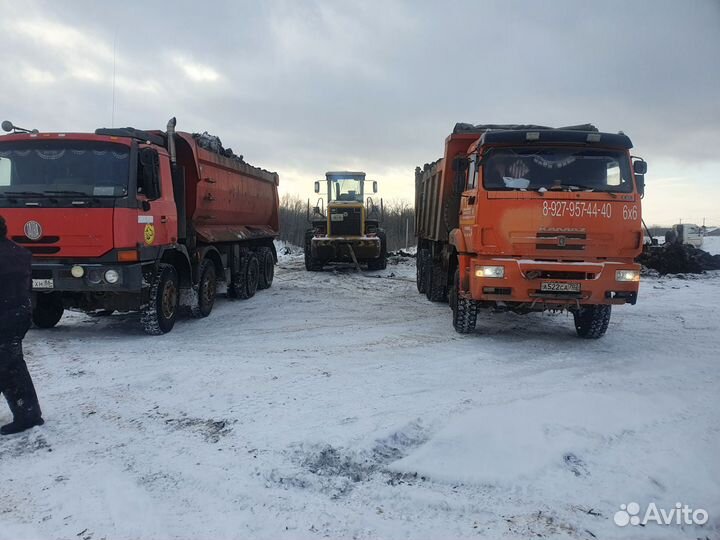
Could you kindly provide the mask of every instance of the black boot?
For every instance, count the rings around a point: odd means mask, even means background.
[[[0,359],[0,363],[4,364],[0,370],[0,391],[4,394],[13,415],[13,422],[0,428],[0,435],[8,435],[21,432],[32,427],[44,424],[40,407],[33,383],[22,355],[22,348],[20,343],[13,343],[9,347],[5,346],[1,347],[4,358]]]
[[[1,427],[0,428],[0,435],[10,435],[19,433],[36,426],[40,426],[44,424],[44,420],[40,417],[29,423],[25,421],[14,420],[14,421]]]

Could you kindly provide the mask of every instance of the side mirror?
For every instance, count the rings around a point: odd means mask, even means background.
[[[638,191],[641,197],[643,197],[645,192],[645,180],[644,176],[647,171],[647,163],[641,158],[637,158],[633,157],[634,161],[633,162],[633,171],[635,175],[637,186]]]
[[[142,193],[146,196],[148,200],[154,200],[160,198],[161,194],[161,188],[159,168],[159,160],[157,152],[150,148],[144,148],[140,150],[139,155],[138,187],[142,189]]]
[[[316,193],[320,193],[320,183],[319,181],[315,181],[314,184],[314,192]]]
[[[377,193],[378,191],[378,183],[377,181],[373,181],[373,193]]]

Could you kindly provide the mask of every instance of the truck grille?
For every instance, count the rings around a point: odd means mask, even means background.
[[[21,244],[51,244],[59,242],[60,238],[57,236],[44,236],[37,240],[32,240],[25,236],[13,236],[12,239],[15,242]]]
[[[554,232],[538,232],[536,236],[537,241],[536,245],[536,249],[541,250],[556,250],[581,251],[585,249],[585,242],[587,239],[586,233]]]
[[[330,225],[329,236],[361,236],[363,232],[362,229],[362,208],[358,207],[343,208],[330,208]],[[332,217],[339,214],[343,216],[342,220]]]

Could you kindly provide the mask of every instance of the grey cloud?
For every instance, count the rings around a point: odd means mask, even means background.
[[[153,128],[162,127],[170,115],[177,115],[182,129],[212,131],[255,164],[316,174],[347,163],[364,163],[366,169],[407,169],[440,156],[445,137],[456,121],[562,123],[591,122],[608,131],[625,130],[645,157],[662,156],[684,161],[717,161],[720,142],[720,3],[699,0],[687,2],[388,2],[220,2],[201,6],[196,2],[128,2],[121,4],[40,2],[2,7],[5,43],[0,56],[6,74],[0,92],[0,109],[16,122],[46,129],[90,129],[110,123],[113,67],[109,55],[116,37],[116,124]],[[28,21],[56,25],[79,33],[67,46],[50,47],[42,37],[33,38],[17,28]],[[99,73],[99,80],[83,79],[76,66]]]

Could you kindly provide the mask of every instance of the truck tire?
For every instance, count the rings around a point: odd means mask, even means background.
[[[54,294],[38,294],[36,298],[36,304],[32,313],[32,321],[37,328],[44,329],[52,328],[57,325],[64,313],[64,309],[61,298]]]
[[[318,272],[323,270],[323,262],[317,259],[312,256],[311,246],[311,242],[314,233],[312,231],[308,231],[305,236],[304,257],[306,270],[309,271]]]
[[[425,271],[426,273],[425,278],[426,288],[425,293],[428,300],[435,302],[446,302],[448,298],[447,276],[442,266],[442,261],[433,261],[432,257],[429,253],[426,258]]]
[[[266,247],[262,247],[258,249],[257,253],[259,265],[259,271],[258,290],[263,290],[271,287],[274,277],[274,267],[275,263],[273,254],[271,249]]]
[[[216,297],[217,287],[217,280],[214,262],[209,259],[204,259],[200,266],[199,270],[200,278],[198,284],[197,295],[197,299],[191,307],[191,316],[195,318],[203,318],[208,316],[212,311]]]
[[[383,270],[387,268],[387,260],[386,255],[381,255],[380,258],[368,261],[367,266],[368,264],[368,270],[373,271]]]
[[[145,332],[150,335],[160,335],[170,332],[174,326],[177,317],[179,304],[179,292],[177,271],[171,264],[159,263],[155,274],[152,279],[148,301],[141,309],[141,324]]]
[[[425,281],[426,277],[425,275],[426,271],[425,267],[428,254],[428,249],[418,249],[416,255],[416,284],[418,292],[422,294],[426,292],[426,283]]]
[[[459,286],[459,268],[455,273],[453,283],[453,290],[451,293],[450,303],[452,308],[453,322],[453,326],[458,333],[465,334],[471,333],[475,330],[478,310],[478,302],[471,299],[464,298],[460,295]]]
[[[316,259],[311,256],[306,256],[305,261],[306,271],[319,272],[323,271],[324,266],[323,262]]]
[[[230,297],[243,300],[248,299],[254,296],[258,286],[259,274],[259,264],[258,259],[254,252],[249,252],[242,256],[239,272],[233,277],[231,285],[228,291]]]
[[[387,268],[387,246],[386,233],[383,231],[378,231],[377,234],[381,241],[381,249],[380,256],[376,259],[368,261],[368,270],[375,271],[379,270],[383,270]]]
[[[587,339],[597,339],[603,336],[607,331],[611,315],[611,305],[591,305],[581,307],[579,311],[573,311],[575,326],[578,336]]]

